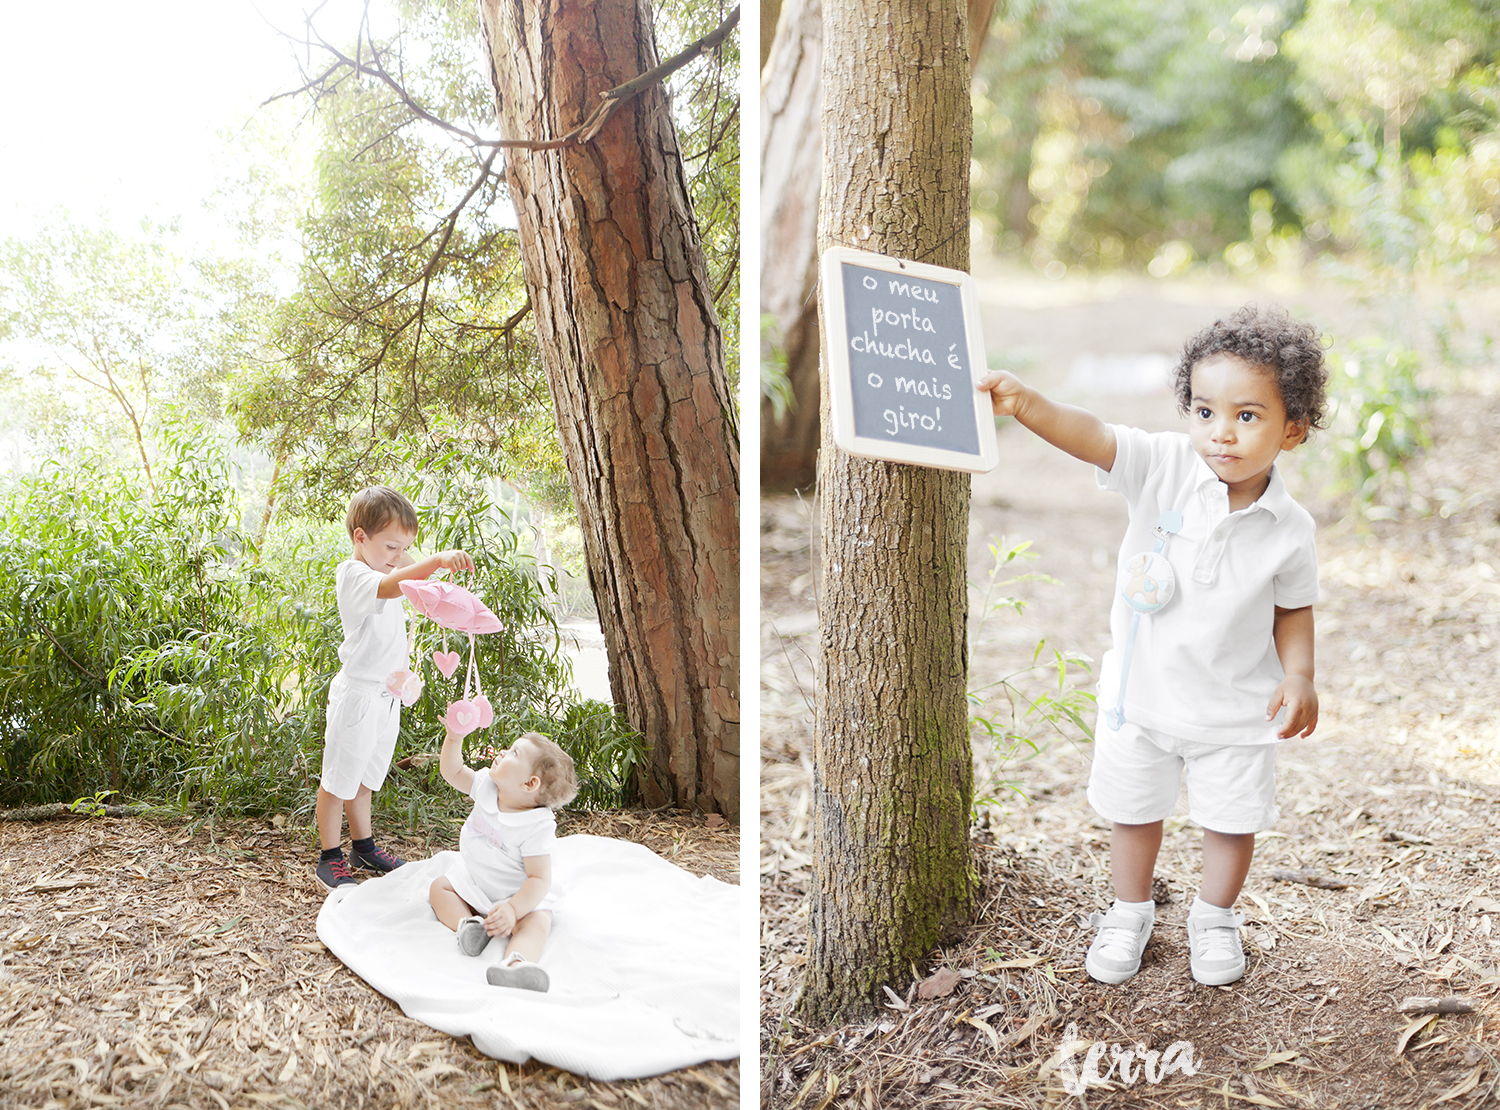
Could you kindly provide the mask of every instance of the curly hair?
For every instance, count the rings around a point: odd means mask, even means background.
[[[1173,387],[1179,410],[1187,414],[1191,404],[1191,375],[1193,367],[1204,359],[1217,354],[1230,354],[1275,375],[1288,419],[1312,429],[1326,427],[1326,385],[1328,373],[1324,363],[1324,350],[1318,333],[1310,324],[1295,320],[1279,306],[1264,310],[1249,305],[1199,331],[1185,345],[1173,373]]]

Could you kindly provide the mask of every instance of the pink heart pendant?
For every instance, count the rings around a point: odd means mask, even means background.
[[[459,700],[449,704],[445,715],[441,719],[448,730],[458,737],[462,738],[472,732],[479,724],[480,712],[473,702],[466,700]]]
[[[446,652],[438,650],[431,653],[435,665],[441,674],[446,678],[451,678],[460,664],[460,655],[456,652]]]

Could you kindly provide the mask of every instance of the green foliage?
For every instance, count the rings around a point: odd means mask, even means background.
[[[105,461],[76,457],[31,477],[12,477],[0,501],[0,802],[69,800],[104,790],[183,805],[207,801],[228,812],[310,811],[320,755],[328,684],[336,670],[341,631],[333,596],[334,568],[348,553],[347,536],[303,520],[278,527],[260,550],[240,531],[238,506],[221,450],[201,428],[169,424],[159,448],[163,462],[155,496]],[[498,718],[492,736],[503,744],[528,727],[549,733],[577,758],[589,784],[581,805],[620,804],[639,753],[638,742],[604,706],[579,702],[567,692],[568,667],[558,651],[546,604],[547,572],[520,550],[520,535],[495,519],[478,490],[462,488],[457,474],[438,474],[418,496],[426,543],[462,542],[476,558],[478,590],[507,627],[481,639],[480,662]],[[452,792],[443,782],[394,772],[380,798],[383,808],[417,813]],[[437,687],[404,717],[398,751],[432,747],[442,732],[434,724],[443,690]],[[429,653],[436,634],[426,629],[418,639]]]
[[[1015,0],[1002,6],[975,80],[975,210],[1005,250],[1022,250],[1039,266],[1080,264],[1093,268],[1152,261],[1170,244],[1178,244],[1171,257],[1205,256],[1241,237],[1247,198],[1255,188],[1272,188],[1280,151],[1307,134],[1307,120],[1294,95],[1291,66],[1276,50],[1275,39],[1297,12],[1196,0],[1150,3],[1139,0],[1064,0],[1060,4]]]
[[[1338,475],[1338,484],[1371,518],[1389,514],[1389,510],[1370,504],[1392,479],[1406,479],[1405,463],[1430,443],[1425,428],[1431,393],[1417,382],[1421,362],[1415,351],[1374,340],[1353,343],[1347,355],[1336,349],[1329,352],[1329,427],[1326,433],[1332,446],[1318,449],[1318,458]]]
[[[1294,0],[1282,5],[1245,6],[1225,0],[1173,0],[1165,5],[1141,0],[1014,0],[1002,6],[975,81],[974,210],[1004,251],[1022,251],[1048,272],[1149,263],[1152,274],[1165,277],[1201,260],[1222,260],[1242,273],[1269,262],[1301,265],[1304,243],[1411,273],[1436,267],[1461,270],[1476,253],[1486,251],[1500,211],[1500,82],[1493,45],[1500,33],[1500,9],[1450,0]]]
[[[771,402],[774,421],[781,422],[795,404],[795,394],[790,380],[786,353],[780,342],[780,338],[774,316],[762,313],[761,320],[762,357],[761,366],[761,400]]]
[[[1076,687],[1076,671],[1090,672],[1089,659],[1079,653],[1050,650],[1051,659],[1044,661],[1045,640],[1038,641],[1027,665],[969,689],[971,727],[987,736],[989,746],[976,752],[975,809],[1001,804],[1006,791],[1021,792],[1018,782],[1009,776],[1012,767],[1045,751],[1055,739],[1071,734],[1063,726],[1070,725],[1089,741],[1093,734],[1089,717],[1095,698]],[[1047,575],[1013,573],[1022,561],[1036,559],[1029,540],[1008,545],[1002,537],[990,542],[991,565],[983,586],[970,582],[970,588],[981,595],[970,635],[970,658],[984,641],[983,628],[992,614],[1003,612],[1023,613],[1026,601],[1005,591],[1019,582],[1035,581],[1055,584],[1056,580]]]

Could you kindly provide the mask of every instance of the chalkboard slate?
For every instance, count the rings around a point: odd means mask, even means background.
[[[963,272],[845,248],[833,248],[823,254],[821,265],[833,436],[836,446],[855,455],[972,472],[991,470],[999,461],[989,397],[973,388],[986,367],[973,277]]]

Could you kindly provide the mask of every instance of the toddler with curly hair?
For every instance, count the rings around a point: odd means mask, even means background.
[[[1318,721],[1312,606],[1319,594],[1313,519],[1287,492],[1275,460],[1324,425],[1326,371],[1318,332],[1281,311],[1246,307],[1193,335],[1184,348],[1172,378],[1177,404],[1188,420],[1187,432],[1155,433],[1103,422],[1089,411],[1053,402],[1006,371],[982,379],[997,415],[1009,415],[1048,442],[1096,467],[1099,485],[1127,497],[1130,519],[1118,559],[1121,583],[1111,610],[1112,648],[1104,657],[1098,685],[1099,715],[1087,797],[1097,813],[1112,823],[1110,861],[1116,901],[1090,921],[1098,929],[1084,962],[1090,976],[1105,983],[1122,983],[1137,972],[1154,923],[1153,878],[1165,820],[1172,812],[1185,774],[1190,818],[1203,828],[1203,885],[1187,916],[1192,978],[1218,986],[1243,976],[1242,917],[1232,911],[1253,858],[1255,835],[1276,822],[1274,767],[1279,742],[1312,733]]]

